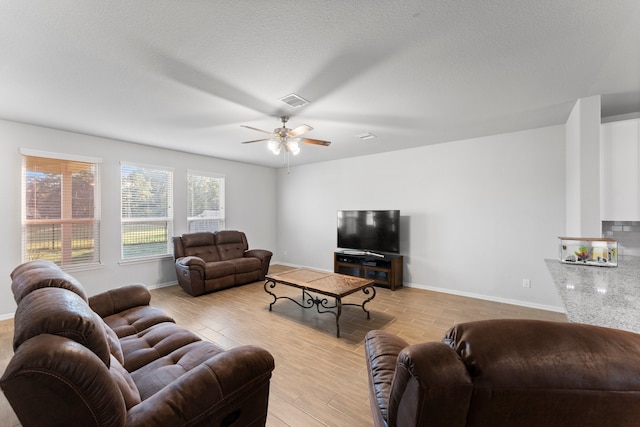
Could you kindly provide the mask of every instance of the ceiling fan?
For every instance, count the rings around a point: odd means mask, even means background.
[[[311,126],[304,124],[293,129],[286,128],[286,124],[289,119],[289,116],[281,116],[282,127],[274,129],[272,132],[244,125],[240,126],[270,135],[272,137],[263,139],[241,142],[244,144],[257,142],[268,141],[268,147],[273,153],[277,155],[284,149],[286,153],[290,153],[296,156],[300,151],[300,142],[317,145],[329,146],[332,142],[323,140],[301,137],[300,136],[314,129]]]

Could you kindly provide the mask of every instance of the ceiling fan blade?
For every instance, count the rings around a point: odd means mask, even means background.
[[[268,134],[272,134],[274,132],[264,130],[249,126],[245,125],[241,125],[239,126],[254,130],[260,132]]]
[[[317,145],[328,146],[332,143],[329,141],[327,141],[315,139],[305,138],[301,138],[301,141],[305,143]]]
[[[243,144],[245,144],[257,142],[267,141],[270,139],[257,139],[259,140],[255,140],[240,142]]]
[[[302,125],[297,127],[287,132],[287,135],[291,137],[296,137],[312,130],[314,128],[308,125],[304,124]]]

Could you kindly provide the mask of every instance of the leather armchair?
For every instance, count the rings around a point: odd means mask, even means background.
[[[185,234],[173,238],[175,264],[178,283],[190,295],[195,296],[265,279],[273,252],[263,249],[255,249],[249,250],[246,236],[244,232],[229,230],[214,232],[206,232]]]
[[[636,426],[640,417],[640,334],[583,324],[503,319],[458,324],[448,331],[441,342],[430,342],[411,345],[396,335],[380,330],[368,332],[365,341],[365,350],[369,379],[370,401],[375,425],[379,427],[414,426],[520,426]]]
[[[86,299],[81,285],[54,265],[39,262],[17,269],[12,286],[19,301],[15,315],[14,354],[0,380],[0,385],[23,427],[51,425],[68,426],[228,426],[235,425],[258,426],[266,424],[270,378],[274,365],[272,354],[259,347],[246,345],[226,350],[210,342],[203,341],[194,333],[178,326],[158,309],[149,306],[150,295],[144,287],[137,285],[115,289]]]

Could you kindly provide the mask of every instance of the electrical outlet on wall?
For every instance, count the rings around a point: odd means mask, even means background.
[[[523,278],[522,283],[522,287],[527,288],[531,288],[531,280],[526,278]]]

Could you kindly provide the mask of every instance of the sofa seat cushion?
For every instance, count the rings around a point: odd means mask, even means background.
[[[149,306],[137,306],[106,317],[103,320],[116,334],[120,338],[136,334],[154,325],[166,322],[174,322],[172,318],[168,316],[161,310],[155,307]]]
[[[131,375],[138,389],[143,400],[148,398],[215,355],[222,353],[225,350],[210,342],[198,341],[181,347],[172,352],[149,363],[137,370],[131,373]]]
[[[235,269],[235,274],[249,273],[250,272],[259,271],[261,268],[261,263],[258,258],[250,257],[245,258],[237,258],[229,261],[234,265]]]
[[[130,373],[152,362],[169,354],[180,347],[202,340],[196,334],[173,323],[167,322],[155,325],[139,333],[122,338],[120,341],[124,357],[124,366]]]
[[[218,261],[216,262],[207,262],[205,266],[205,276],[207,280],[216,279],[222,277],[235,275],[236,266],[231,262],[227,261]]]

